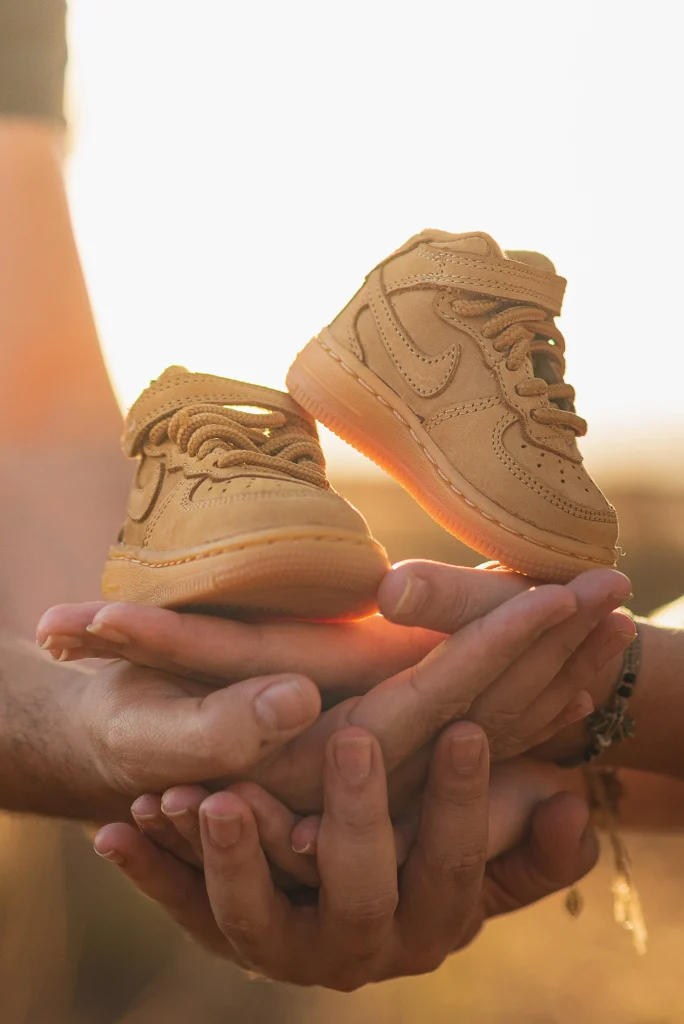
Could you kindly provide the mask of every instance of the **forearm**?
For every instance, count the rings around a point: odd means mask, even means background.
[[[97,767],[97,757],[80,724],[79,709],[81,694],[89,679],[84,673],[48,662],[29,644],[0,633],[0,807],[13,811],[97,821],[105,821],[128,816],[130,800],[122,797],[105,784]]]
[[[609,749],[607,758],[610,763],[649,772],[654,772],[684,779],[684,630],[676,630],[649,624],[640,625],[642,640],[641,668],[628,712],[635,720],[635,734],[633,738]]]
[[[641,666],[633,695],[629,701],[628,714],[635,719],[635,736],[620,744],[613,744],[602,757],[601,763],[632,768],[639,771],[656,773],[684,779],[684,631],[647,623],[640,625],[642,648]],[[579,723],[537,750],[538,755],[554,761],[561,761],[581,754],[590,742],[585,723]],[[609,664],[587,685],[597,708],[606,706],[620,677],[623,660],[619,657]]]

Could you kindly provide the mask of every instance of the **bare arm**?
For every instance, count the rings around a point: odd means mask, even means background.
[[[630,701],[629,713],[636,721],[635,736],[622,744],[610,746],[602,760],[607,764],[684,779],[684,631],[649,623],[640,625],[642,640],[642,662],[633,696]],[[540,749],[541,755],[556,758],[581,752],[589,740],[584,724],[577,724]],[[622,659],[618,658],[609,667],[609,671],[601,674],[588,686],[597,708],[608,701],[620,671]],[[681,817],[684,822],[684,806]]]
[[[24,642],[0,635],[0,808],[100,822],[123,816],[128,819],[131,800],[145,791],[160,791],[171,785],[226,776],[238,778],[311,725],[320,712],[320,695],[314,684],[301,676],[284,675],[255,677],[221,690],[212,690],[161,672],[113,662],[91,674],[51,663]]]
[[[28,643],[0,635],[0,806],[6,809],[61,817],[92,818],[125,812],[126,800],[104,784],[86,751],[74,711],[88,677],[84,673],[46,661]]]

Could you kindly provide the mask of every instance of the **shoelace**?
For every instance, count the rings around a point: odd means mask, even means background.
[[[323,454],[315,438],[311,437],[303,427],[289,423],[286,415],[275,411],[252,413],[212,403],[198,403],[181,409],[151,428],[148,437],[151,444],[156,447],[169,438],[182,452],[200,460],[216,452],[215,466],[220,469],[246,465],[275,469],[308,483],[327,489]]]
[[[469,293],[463,293],[452,300],[453,309],[460,315],[468,317],[492,314],[482,327],[483,336],[494,341],[493,347],[498,353],[508,350],[507,367],[514,371],[520,368],[527,356],[542,352],[555,360],[561,379],[565,370],[564,350],[565,342],[562,333],[542,309],[529,305],[510,305],[510,300],[501,300]],[[574,388],[565,382],[549,383],[539,376],[517,384],[516,391],[520,396],[545,395],[551,402],[573,404],[575,396]],[[587,432],[587,422],[571,409],[556,407],[532,409],[531,416],[536,422],[572,430],[581,437]],[[552,347],[547,344],[548,340],[554,341]]]

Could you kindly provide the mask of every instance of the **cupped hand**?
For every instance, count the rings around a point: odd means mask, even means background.
[[[236,778],[244,776],[315,721],[320,711],[320,691],[306,677],[284,674],[251,679],[218,690],[156,670],[141,667],[124,662],[113,662],[82,681],[73,711],[81,744],[80,756],[87,759],[102,782],[102,818],[111,815],[111,802],[118,800],[128,806],[132,799],[147,791],[160,792],[172,785],[224,777]]]
[[[476,725],[461,722],[447,728],[438,741],[432,758],[417,843],[408,858],[399,883],[381,747],[370,733],[351,727],[330,736],[324,758],[324,810],[317,856],[321,890],[293,900],[275,886],[260,841],[257,821],[248,803],[233,791],[210,794],[199,807],[199,836],[204,864],[203,874],[156,846],[129,825],[106,825],[95,839],[96,852],[117,864],[146,895],[159,902],[192,937],[225,958],[279,981],[350,991],[370,982],[433,971],[452,952],[469,944],[487,917],[522,907],[578,880],[595,862],[596,848],[584,802],[565,793],[537,807],[524,843],[487,865],[488,763],[486,738]]]
[[[631,620],[611,611],[628,597],[630,583],[621,574],[605,570],[586,573],[566,587],[544,586],[525,591],[475,620],[461,601],[450,624],[441,606],[449,601],[449,587],[461,587],[463,570],[421,563],[420,573],[432,575],[431,592],[441,587],[441,601],[413,612],[419,616],[441,614],[441,629],[455,626],[456,632],[431,650],[427,657],[374,687],[365,697],[346,700],[321,716],[300,738],[267,752],[253,771],[244,769],[244,759],[232,757],[233,748],[240,752],[243,736],[240,714],[233,719],[233,709],[241,691],[234,686],[213,691],[208,686],[133,665],[106,669],[86,692],[92,697],[89,717],[105,735],[101,742],[104,760],[132,796],[151,790],[161,791],[172,783],[253,777],[297,812],[318,812],[321,806],[321,772],[324,746],[331,732],[352,723],[377,734],[389,767],[393,811],[416,799],[423,785],[430,742],[448,721],[465,716],[483,724],[496,757],[516,754],[591,711],[591,700],[581,691],[619,655],[634,634]],[[311,667],[316,659],[324,672],[331,672],[326,635],[318,645],[309,644],[305,655]],[[506,579],[505,574],[478,572],[472,581]],[[236,624],[200,618],[207,631]],[[197,645],[197,661],[207,667],[207,646]],[[221,740],[220,756],[203,757],[204,751]],[[173,695],[191,699],[174,710]],[[301,676],[299,682],[311,697],[313,685]],[[184,617],[153,609],[139,609],[144,613]],[[183,655],[186,666],[192,654],[189,643]],[[470,599],[470,612],[481,610],[475,599]],[[325,632],[339,627],[307,626]],[[417,571],[412,565],[403,570],[411,576]],[[209,722],[210,734],[209,742],[203,736]],[[315,719],[313,702],[308,723]],[[196,712],[189,719],[185,707]]]

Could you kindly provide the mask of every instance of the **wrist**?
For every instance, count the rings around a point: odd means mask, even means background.
[[[38,653],[33,646],[16,638],[0,636],[0,806],[11,811],[87,820],[110,820],[128,812],[130,802],[108,785],[99,766],[84,713],[84,700],[92,677],[70,667],[57,665]]]

